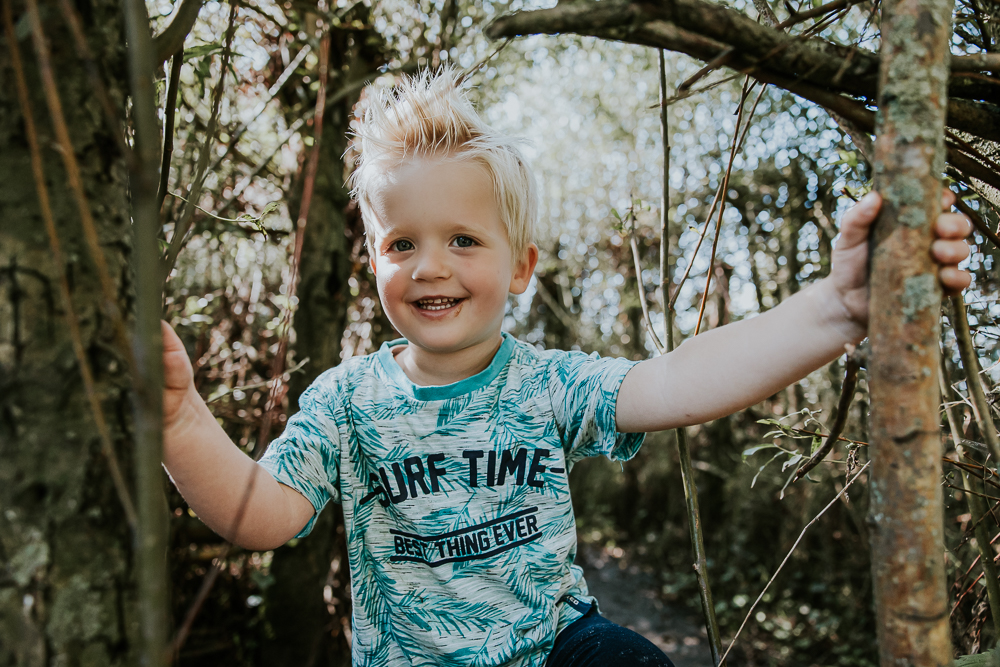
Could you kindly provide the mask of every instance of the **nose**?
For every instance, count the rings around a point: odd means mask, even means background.
[[[412,279],[419,281],[428,281],[445,279],[450,277],[451,272],[446,251],[433,248],[426,248],[420,250],[417,254],[413,268]]]

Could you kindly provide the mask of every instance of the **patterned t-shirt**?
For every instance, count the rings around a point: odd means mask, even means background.
[[[387,342],[377,353],[349,360],[321,375],[300,398],[300,409],[260,462],[277,480],[301,492],[319,512],[330,499],[343,503],[354,605],[352,654],[354,666],[543,666],[558,631],[580,617],[592,603],[580,568],[574,565],[576,533],[568,483],[569,470],[580,458],[602,454],[619,461],[633,457],[645,435],[616,432],[615,407],[619,387],[634,362],[578,352],[539,351],[506,335],[489,368],[455,384],[427,387],[413,385],[395,361],[393,349],[407,341]],[[311,531],[315,516],[301,533]]]

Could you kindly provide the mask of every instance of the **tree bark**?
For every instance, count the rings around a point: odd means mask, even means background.
[[[943,541],[943,500],[940,482],[942,447],[939,424],[939,330],[941,293],[930,251],[934,223],[941,208],[941,179],[944,168],[944,128],[952,0],[894,0],[883,2],[879,108],[874,170],[884,204],[872,238],[870,321],[871,356],[868,368],[872,401],[871,439],[873,447],[870,517],[873,571],[881,665],[944,666],[952,663]]]
[[[32,666],[51,665],[135,665],[137,595],[131,569],[134,558],[132,539],[104,458],[73,350],[56,267],[41,219],[7,39],[0,35],[0,226],[0,509],[0,665]],[[30,41],[26,36],[17,43],[23,61],[57,229],[63,251],[73,307],[80,322],[82,340],[122,469],[131,469],[130,441],[130,401],[126,367],[111,323],[102,311],[99,280],[81,232],[80,217],[65,185],[67,181],[55,144]],[[83,61],[77,56],[57,2],[43,2],[41,11],[68,126],[105,256],[123,311],[129,310],[131,231],[125,197],[126,167],[115,137],[108,135],[93,88],[88,85]],[[92,0],[83,18],[88,40],[122,118],[126,61],[119,3],[107,0]]]

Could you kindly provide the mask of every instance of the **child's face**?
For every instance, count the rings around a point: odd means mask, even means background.
[[[374,220],[370,221],[371,259],[383,308],[395,328],[415,347],[434,353],[458,352],[477,345],[490,346],[499,338],[508,293],[521,294],[527,287],[538,255],[533,244],[515,261],[496,202],[492,184],[486,169],[473,161],[416,159],[390,172],[372,199]]]

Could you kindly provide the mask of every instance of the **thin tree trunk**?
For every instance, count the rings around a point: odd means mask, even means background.
[[[121,471],[132,469],[128,448],[130,400],[125,355],[118,346],[114,327],[102,307],[101,285],[81,229],[80,213],[71,199],[41,85],[31,38],[13,42],[0,30],[0,215],[0,412],[0,606],[0,665],[35,666],[49,665],[137,665],[137,594],[131,570],[135,558],[132,537],[86,394],[67,319],[70,303],[79,325],[79,337]],[[65,115],[104,256],[122,310],[126,309],[132,232],[122,186],[126,179],[125,161],[101,116],[94,113],[99,106],[82,61],[76,52],[58,3],[43,1],[40,12]],[[105,72],[125,71],[125,52],[119,2],[92,0],[83,21],[89,44]],[[10,48],[18,47],[29,94],[56,232],[64,262],[58,264],[45,231],[26,138],[26,121],[18,99]],[[3,8],[14,24],[22,20],[21,2]],[[120,102],[127,92],[106,77],[111,98]],[[69,305],[61,297],[60,272],[67,275]]]
[[[939,212],[944,155],[943,134],[952,8],[951,0],[887,0],[883,2],[879,109],[875,158],[876,185],[885,200],[872,240],[870,327],[872,350],[869,368],[872,403],[871,438],[874,452],[871,479],[872,556],[880,657],[882,667],[902,665],[943,667],[952,661],[943,542],[943,500],[940,482],[942,446],[939,428],[938,346],[941,294],[930,252],[932,225]]]

